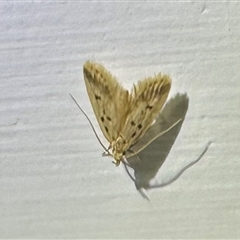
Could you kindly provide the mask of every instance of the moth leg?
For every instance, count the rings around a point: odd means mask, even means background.
[[[109,151],[111,148],[111,144],[110,144],[107,149],[107,151],[102,153],[102,156],[111,156],[110,152]]]
[[[119,166],[119,165],[121,161],[118,161],[115,159],[111,162],[117,166],[115,167]]]
[[[111,156],[112,155],[108,152],[103,152],[102,155],[103,157],[107,156]]]

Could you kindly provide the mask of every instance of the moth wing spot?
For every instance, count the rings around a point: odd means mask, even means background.
[[[136,134],[136,132],[134,132],[131,137],[133,138]]]
[[[101,97],[95,94],[95,99],[97,100],[101,100]]]
[[[151,110],[153,107],[154,106],[147,105],[146,108],[147,109]]]
[[[108,128],[105,126],[104,126],[107,133],[109,132]]]
[[[134,126],[135,126],[135,122],[133,121],[131,121],[131,125]]]

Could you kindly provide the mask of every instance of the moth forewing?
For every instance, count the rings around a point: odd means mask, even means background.
[[[88,61],[83,66],[84,79],[86,87],[91,104],[97,120],[102,131],[105,137],[110,144],[117,138],[121,127],[121,123],[125,121],[127,109],[123,106],[128,106],[129,97],[129,93],[117,82],[116,78],[111,75],[102,65],[96,63],[92,63]]]
[[[132,96],[128,115],[124,126],[121,130],[120,134],[126,142],[123,151],[126,151],[133,145],[142,138],[160,112],[168,96],[170,90],[171,84],[171,80],[168,76],[160,74],[152,78],[148,78],[140,82],[136,85],[134,85],[131,95]]]

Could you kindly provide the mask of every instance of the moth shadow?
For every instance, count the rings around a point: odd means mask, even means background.
[[[194,164],[194,162],[180,171],[180,173],[167,183],[155,185],[151,185],[150,182],[153,178],[154,179],[160,168],[166,159],[180,131],[186,115],[188,109],[189,101],[189,97],[185,94],[178,94],[169,100],[166,104],[163,110],[149,130],[139,142],[131,148],[131,152],[138,152],[136,155],[128,157],[128,153],[126,157],[128,164],[124,164],[126,170],[128,174],[134,182],[137,189],[141,193],[143,197],[147,198],[143,191],[144,188],[146,190],[154,188],[159,188],[170,184],[176,180],[184,171]],[[130,174],[129,167],[133,169],[134,173],[134,177]],[[198,161],[202,157],[205,152],[195,161]],[[167,131],[162,135],[159,133],[165,132],[163,131]],[[150,140],[155,138],[156,139],[151,142]],[[143,148],[144,144],[147,147]],[[143,149],[139,152],[138,151],[139,149]],[[146,144],[152,142],[148,145]]]

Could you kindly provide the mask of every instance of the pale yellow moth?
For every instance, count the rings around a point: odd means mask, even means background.
[[[160,74],[142,80],[135,84],[130,92],[122,87],[115,77],[112,76],[101,64],[88,61],[83,65],[83,71],[85,83],[88,95],[94,112],[99,125],[105,137],[109,143],[108,152],[114,159],[114,163],[118,166],[125,158],[126,153],[142,138],[154,121],[160,112],[168,96],[171,85],[171,80],[169,76]]]

